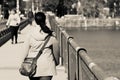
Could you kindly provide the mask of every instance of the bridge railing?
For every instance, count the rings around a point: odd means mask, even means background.
[[[1,21],[0,24],[0,31],[2,31],[6,29],[5,25],[7,21],[8,20],[3,20],[5,21]]]
[[[67,71],[68,76],[68,80],[119,80],[118,78],[111,76],[109,76],[96,64],[92,60],[88,55],[87,53],[88,53],[86,49],[78,46],[78,45],[70,35],[68,35],[64,28],[61,27],[56,21],[54,15],[50,15],[49,18],[50,23],[52,30],[56,32],[56,37],[59,42],[60,46],[60,58],[61,56],[60,61],[61,59],[60,64],[63,65],[65,68],[66,73]]]

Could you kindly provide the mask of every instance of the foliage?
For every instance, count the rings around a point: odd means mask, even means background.
[[[46,10],[55,11],[57,7],[60,2],[63,2],[62,6],[63,5],[69,9],[70,7],[71,9],[71,5],[76,2],[78,1],[76,0],[42,0],[42,4],[44,9]]]
[[[120,12],[120,0],[80,0],[82,7],[81,5],[81,9],[80,12],[81,10],[80,14],[81,13],[87,17],[99,17],[100,13],[103,13],[103,8],[108,7],[110,10],[110,14],[113,13],[114,13],[114,15],[118,16]],[[79,1],[77,0],[42,0],[42,4],[45,10],[49,10],[55,12],[57,7],[60,2],[64,2],[63,3],[62,5],[66,7],[68,13],[71,8],[71,6],[73,3],[77,3]]]
[[[53,11],[54,12],[59,2],[59,0],[42,0],[42,5],[44,9],[45,10],[49,11]]]
[[[103,7],[104,6],[102,1],[100,0],[81,0],[82,8],[82,14],[87,17],[98,17],[100,12]],[[98,5],[98,3],[99,3],[99,4]]]
[[[108,0],[108,2],[107,2],[109,9],[110,7],[110,12],[113,12],[114,14],[114,16],[120,16],[119,12],[120,14],[120,0]]]

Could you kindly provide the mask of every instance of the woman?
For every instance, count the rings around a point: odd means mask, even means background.
[[[34,16],[32,10],[30,9],[28,13],[28,20],[30,25],[32,25],[32,21]]]
[[[15,9],[12,9],[10,13],[10,15],[6,24],[7,27],[10,27],[12,37],[11,38],[12,42],[11,42],[13,45],[14,37],[15,35],[15,43],[17,43],[18,34],[18,30],[20,22],[20,18],[18,14],[17,14]]]
[[[37,61],[37,68],[36,73],[33,77],[29,77],[30,80],[51,80],[54,74],[55,76],[56,72],[56,67],[53,55],[52,55],[54,51],[56,53],[57,52],[59,48],[58,49],[58,44],[56,39],[53,35],[52,37],[52,32],[46,25],[46,17],[44,13],[40,12],[39,12],[35,14],[35,19],[36,25],[33,29],[32,27],[32,30],[27,39],[25,42],[26,47],[25,50],[25,54],[28,53],[27,56],[28,57],[35,57],[38,53],[40,49],[42,44],[45,40],[47,36],[51,36],[50,39],[46,45],[42,53]],[[52,49],[51,47],[52,45]],[[55,49],[57,50],[54,50]]]

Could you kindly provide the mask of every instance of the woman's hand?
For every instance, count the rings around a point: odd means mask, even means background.
[[[54,32],[52,32],[52,34],[55,38],[56,37],[56,33]]]

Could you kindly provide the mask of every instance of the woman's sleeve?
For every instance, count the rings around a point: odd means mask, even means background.
[[[7,21],[6,25],[9,26],[11,17],[11,15],[10,15]]]

